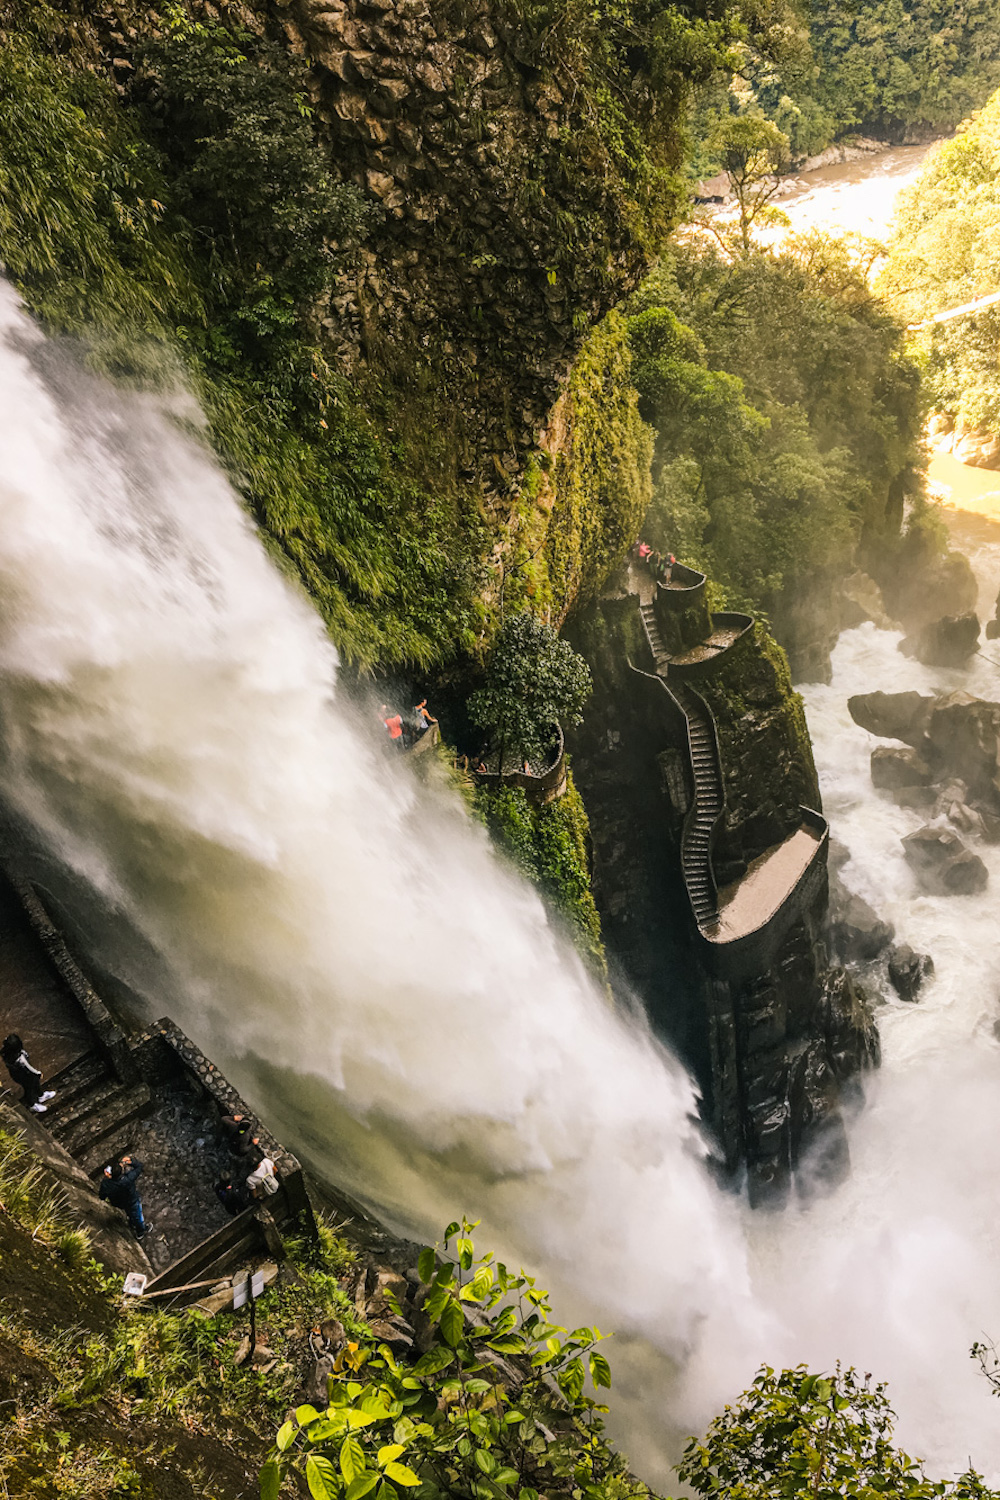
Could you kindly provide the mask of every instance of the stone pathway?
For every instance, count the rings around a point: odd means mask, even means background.
[[[718,921],[714,926],[705,930],[705,936],[715,943],[729,942],[758,930],[770,920],[810,867],[822,838],[820,831],[803,827],[753,861],[742,879],[719,891]]]

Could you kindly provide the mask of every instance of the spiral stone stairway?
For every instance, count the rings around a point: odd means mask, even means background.
[[[724,807],[724,795],[712,723],[706,707],[697,693],[684,685],[672,681],[670,691],[686,717],[694,795],[694,813],[685,824],[681,852],[682,868],[693,912],[699,929],[711,928],[718,919],[718,899],[711,864],[711,833]],[[652,600],[640,604],[642,622],[659,676],[665,680],[670,659],[656,620]]]

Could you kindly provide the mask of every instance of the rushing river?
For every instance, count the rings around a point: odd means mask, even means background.
[[[1000,1049],[993,1035],[1000,971],[991,921],[993,894],[940,901],[917,894],[898,840],[919,822],[871,789],[868,738],[845,714],[851,691],[955,685],[1000,697],[1000,669],[982,658],[967,675],[932,673],[898,655],[895,635],[865,627],[841,639],[832,683],[806,695],[833,832],[853,851],[844,876],[896,923],[899,939],[932,954],[938,970],[919,1005],[880,1010],[886,1060],[850,1130],[855,1172],[833,1198],[779,1215],[749,1214],[708,1176],[691,1081],[639,1021],[612,1013],[548,924],[537,896],[509,874],[445,791],[422,789],[372,735],[370,717],[338,687],[336,659],[310,606],[275,572],[230,490],[202,447],[147,400],[112,393],[33,331],[8,290],[0,287],[0,680],[3,705],[0,778],[11,807],[38,839],[51,888],[75,911],[94,964],[136,995],[145,1015],[173,1013],[302,1155],[402,1228],[424,1234],[463,1212],[484,1219],[483,1239],[532,1264],[569,1313],[617,1330],[614,1420],[638,1464],[662,1483],[679,1434],[700,1426],[749,1381],[757,1363],[854,1361],[890,1381],[907,1443],[946,1470],[973,1459],[1000,1472],[1000,1423],[966,1350],[984,1330],[1000,1333],[995,1218],[1000,1181]],[[977,555],[992,580],[1000,570],[1000,549],[988,534]],[[1000,850],[983,850],[997,888]]]

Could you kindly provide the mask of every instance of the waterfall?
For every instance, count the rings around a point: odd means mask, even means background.
[[[881,1010],[886,1060],[850,1130],[855,1171],[834,1197],[778,1215],[750,1214],[710,1179],[690,1079],[639,1020],[614,1013],[546,917],[538,897],[508,870],[448,794],[419,784],[379,740],[372,713],[338,685],[336,658],[310,605],[274,566],[197,433],[192,403],[116,393],[34,329],[8,288],[0,286],[0,788],[47,861],[52,888],[80,914],[88,960],[140,997],[145,1019],[171,1013],[302,1157],[411,1235],[434,1234],[453,1215],[484,1219],[479,1241],[525,1263],[556,1293],[558,1310],[615,1331],[613,1423],[637,1466],[664,1485],[679,1435],[700,1427],[748,1382],[757,1363],[855,1361],[890,1381],[905,1441],[941,1468],[1000,1465],[995,1409],[966,1357],[973,1338],[1000,1328],[994,1216],[1000,1182],[1000,1052],[992,1030],[1000,987],[1000,955],[992,938],[992,895],[944,900],[918,895],[898,841],[919,819],[874,793],[867,773],[870,738],[845,715],[850,691],[954,682],[899,656],[894,635],[865,627],[841,639],[832,686],[809,690],[808,709],[834,832],[853,849],[844,877],[896,922],[899,938],[933,954],[938,972],[919,1005]],[[984,661],[969,680],[973,690],[1000,697],[1000,675]],[[1000,881],[1000,850],[984,850],[994,886]]]
[[[277,572],[208,451],[151,399],[114,392],[34,331],[8,288],[0,288],[0,664],[3,794],[49,855],[65,906],[85,911],[87,955],[142,997],[145,1020],[170,1012],[305,1160],[410,1234],[435,1236],[452,1217],[483,1218],[480,1242],[528,1265],[559,1294],[563,1315],[620,1331],[621,1412],[633,1385],[641,1421],[620,1416],[633,1454],[654,1466],[672,1422],[697,1425],[731,1386],[721,1351],[743,1344],[745,1370],[762,1320],[752,1305],[737,1208],[710,1181],[691,1081],[640,1022],[616,1015],[547,918],[538,896],[499,861],[486,836],[445,794],[424,790],[376,736],[374,717],[338,686],[336,658],[309,603]],[[685,1401],[664,1371],[689,1369]]]

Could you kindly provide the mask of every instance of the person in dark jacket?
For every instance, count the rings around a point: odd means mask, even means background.
[[[47,1113],[47,1102],[56,1096],[52,1090],[43,1091],[41,1072],[30,1063],[21,1038],[16,1034],[9,1034],[0,1046],[0,1052],[11,1079],[22,1087],[24,1105],[36,1113],[41,1114]]]
[[[245,1197],[235,1185],[231,1178],[226,1177],[219,1180],[215,1185],[214,1190],[221,1204],[230,1215],[234,1217],[240,1214],[247,1205]]]
[[[144,1220],[141,1200],[136,1183],[143,1170],[143,1164],[127,1155],[117,1161],[105,1166],[99,1196],[126,1214],[137,1239],[145,1239],[153,1226]]]
[[[255,1123],[254,1118],[238,1113],[234,1114],[223,1116],[220,1123],[222,1133],[231,1152],[237,1157],[252,1156],[260,1148],[254,1135]]]

